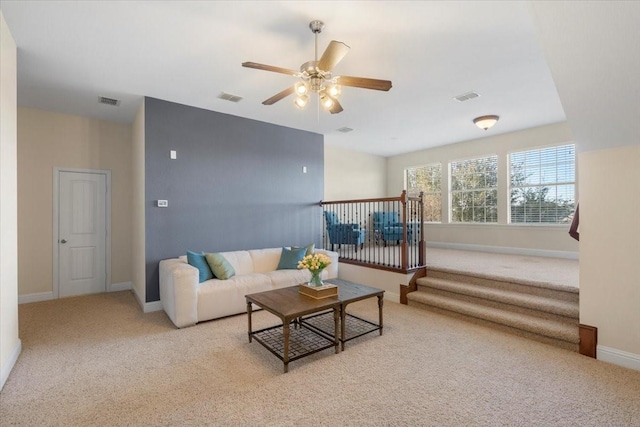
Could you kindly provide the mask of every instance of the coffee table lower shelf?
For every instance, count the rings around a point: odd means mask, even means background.
[[[335,347],[336,344],[333,337],[329,337],[305,326],[299,325],[298,327],[290,328],[289,343],[289,357],[288,362],[294,361],[301,358],[329,348]],[[252,337],[282,361],[285,362],[284,353],[284,340],[283,325],[278,325],[251,332]]]
[[[346,313],[345,316],[345,336],[343,340],[340,336],[339,340],[343,345],[346,342],[370,333],[381,330],[380,325],[362,318]],[[302,326],[307,327],[323,335],[327,338],[332,340],[334,339],[333,330],[333,316],[331,311],[322,313],[306,317],[300,320]]]

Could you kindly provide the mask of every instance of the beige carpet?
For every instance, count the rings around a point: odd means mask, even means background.
[[[560,287],[577,288],[579,284],[579,261],[571,259],[492,253],[446,249],[427,247],[426,254],[426,263],[428,268],[436,268],[444,271],[461,272],[469,272],[481,277],[505,279],[515,279],[518,283],[545,284]]]
[[[336,355],[330,349],[290,364],[290,373],[282,374],[282,363],[258,343],[247,343],[245,314],[205,323],[182,330],[175,329],[163,312],[143,314],[129,291],[19,305],[19,318],[23,351],[0,396],[0,424],[31,426],[308,426],[363,426],[640,426],[640,373],[591,359],[571,352],[426,311],[389,302],[385,303],[385,331],[383,337],[373,334],[347,343],[346,351]],[[375,299],[354,304],[353,311],[373,320],[378,312]],[[264,311],[255,314],[256,326],[274,325],[276,318]]]
[[[426,264],[428,268],[436,268],[443,271],[458,272],[469,272],[482,277],[505,279],[514,279],[519,282],[528,282],[533,285],[546,284],[553,286],[576,288],[579,286],[579,260],[571,259],[506,254],[461,250],[436,248],[428,246],[425,253]],[[343,257],[363,262],[369,261],[397,266],[401,264],[400,245],[390,245],[386,247],[373,245],[367,246],[355,253],[353,245],[343,247],[334,249]],[[409,256],[417,266],[417,250],[413,246]]]

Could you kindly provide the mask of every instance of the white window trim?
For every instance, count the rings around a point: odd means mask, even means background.
[[[448,162],[447,179],[448,184],[446,201],[447,203],[447,223],[454,225],[462,224],[485,225],[493,225],[500,224],[501,214],[500,207],[501,209],[500,196],[501,192],[500,189],[502,180],[500,179],[501,173],[501,156],[494,152],[494,153],[483,155],[478,155],[460,159],[455,159]],[[495,156],[497,164],[497,184],[495,188],[497,191],[496,204],[497,214],[497,218],[496,222],[473,222],[475,221],[463,222],[453,221],[452,200],[452,195],[454,190],[452,190],[452,164],[458,162],[462,162],[479,159],[491,158]],[[487,189],[493,190],[494,186]]]
[[[555,183],[550,185],[562,185],[573,184],[575,201],[576,206],[579,200],[578,187],[578,168],[577,149],[574,141],[560,142],[511,150],[507,151],[506,156],[506,165],[505,169],[506,177],[506,189],[505,193],[506,212],[505,216],[506,224],[511,227],[544,227],[563,228],[568,226],[568,224],[560,223],[543,223],[511,222],[511,205],[510,201],[511,181],[511,154],[539,150],[570,145],[574,145],[574,169],[575,173],[573,182]],[[500,221],[500,210],[497,217]],[[500,164],[498,171],[500,175]],[[500,194],[498,198],[500,202]]]

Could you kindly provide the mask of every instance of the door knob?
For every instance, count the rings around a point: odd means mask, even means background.
[[[66,239],[63,239],[59,242],[63,244],[67,243],[67,240]]]

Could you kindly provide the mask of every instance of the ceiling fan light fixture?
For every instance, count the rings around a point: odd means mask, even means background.
[[[341,93],[341,86],[338,84],[332,84],[328,86],[326,90],[328,95],[332,97],[337,98]]]
[[[495,115],[488,115],[484,116],[478,117],[473,120],[473,123],[481,129],[487,130],[495,125],[499,119],[499,116]]]
[[[335,104],[334,100],[329,96],[325,93],[320,94],[320,100],[322,107],[326,110],[330,110]]]
[[[295,84],[295,91],[298,96],[307,95],[309,91],[309,84],[303,81],[300,81]]]
[[[307,104],[309,99],[308,95],[299,95],[301,96],[297,96],[294,100],[294,104],[297,108],[301,110],[305,108]]]

